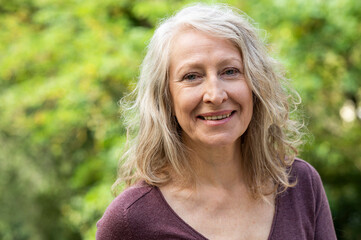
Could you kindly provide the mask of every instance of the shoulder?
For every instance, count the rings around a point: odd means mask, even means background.
[[[321,178],[317,171],[312,165],[305,161],[301,159],[296,158],[293,163],[290,169],[289,176],[290,182],[296,185],[287,189],[287,191],[280,195],[284,196],[288,199],[293,199],[292,202],[302,208],[304,212],[306,208],[311,212],[316,213],[320,207],[324,204],[325,200],[327,199],[325,194]]]
[[[127,209],[129,208],[138,201],[147,195],[153,188],[153,187],[149,185],[144,182],[140,182],[140,183],[128,188],[121,193],[121,194],[116,197],[109,207],[113,206],[113,205],[118,208]]]
[[[321,178],[319,174],[315,168],[309,163],[301,159],[297,158],[296,158],[293,163],[290,170],[290,180],[292,181],[296,181],[298,186],[298,188],[312,187],[313,191],[319,191],[322,186],[322,183]]]
[[[295,187],[290,187],[278,195],[276,209],[275,226],[273,230],[273,234],[271,239],[287,239],[291,236],[297,236],[297,239],[336,239],[336,237],[329,205],[327,198],[320,176],[314,167],[305,161],[300,159],[295,159],[289,171],[289,178],[291,183],[295,183]]]
[[[318,174],[314,167],[309,163],[304,160],[303,160],[299,158],[295,158],[291,168],[291,172],[293,172],[299,174],[301,173],[309,175],[314,175],[314,174],[318,175]]]
[[[150,200],[148,196],[153,189],[153,187],[143,182],[135,185],[129,188],[124,191],[113,200],[106,210],[104,214],[97,224],[96,240],[109,239],[118,239],[122,236],[122,239],[132,239],[132,233],[129,227],[129,209],[136,208],[138,204],[146,199]]]

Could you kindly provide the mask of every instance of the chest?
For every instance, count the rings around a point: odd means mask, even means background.
[[[209,239],[214,239],[241,240],[246,239],[263,240],[267,240],[271,230],[275,208],[273,202],[268,203],[261,201],[254,202],[234,201],[229,201],[224,203],[208,201],[201,204],[196,205],[179,202],[172,202],[171,206],[175,212],[183,221],[200,234]]]

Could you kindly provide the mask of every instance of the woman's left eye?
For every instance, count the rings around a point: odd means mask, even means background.
[[[224,72],[224,74],[229,76],[237,74],[239,71],[236,69],[230,68],[232,69],[226,69]]]

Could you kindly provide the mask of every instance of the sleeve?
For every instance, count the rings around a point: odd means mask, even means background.
[[[315,217],[316,215],[315,226],[315,240],[337,240],[331,213],[329,205],[327,198],[320,176],[316,170],[312,168],[313,174],[312,172],[313,187],[315,194],[316,202]]]
[[[96,240],[131,240],[132,238],[129,227],[126,215],[126,210],[121,208],[110,205],[105,212],[103,216],[97,223]]]

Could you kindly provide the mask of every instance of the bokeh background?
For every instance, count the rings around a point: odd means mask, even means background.
[[[0,240],[94,239],[97,221],[113,198],[110,189],[116,177],[117,162],[125,139],[125,130],[121,120],[117,101],[134,87],[145,47],[159,19],[167,16],[191,1],[175,0],[10,0],[0,0]],[[241,9],[258,23],[258,27],[267,31],[262,33],[272,54],[284,64],[293,85],[303,98],[302,111],[311,134],[300,156],[314,165],[322,177],[330,203],[337,233],[339,239],[361,240],[361,39],[361,1],[355,0],[273,0],[238,0],[234,1],[223,1]]]

